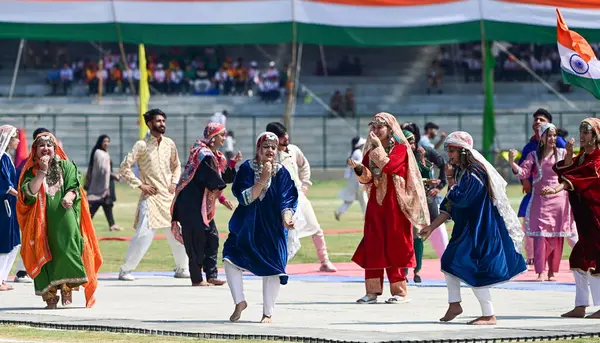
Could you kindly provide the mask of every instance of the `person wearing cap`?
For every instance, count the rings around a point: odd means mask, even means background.
[[[517,165],[521,166],[524,162],[530,153],[537,150],[539,146],[539,142],[540,138],[539,133],[539,129],[543,124],[552,123],[552,116],[546,109],[540,108],[533,113],[533,125],[532,123],[533,134],[528,143],[523,147],[521,157]],[[526,214],[527,208],[531,199],[532,182],[534,178],[530,177],[522,180],[524,196],[520,205],[518,213],[519,218],[525,218]],[[525,247],[527,262],[528,265],[534,265],[534,254],[533,239],[530,237],[525,237]],[[558,137],[556,143],[556,148],[565,148],[566,141],[562,137]],[[523,227],[523,231],[526,230],[524,222]],[[570,240],[568,244],[574,244]]]
[[[555,188],[560,182],[557,174],[552,170],[554,165],[565,158],[567,150],[556,147],[557,135],[557,130],[553,123],[545,123],[539,127],[539,149],[528,154],[524,162],[519,167],[515,162],[517,151],[512,148],[509,152],[509,164],[520,180],[533,177],[532,190],[532,197],[526,212],[525,225],[525,231],[526,235],[533,238],[534,244],[534,261],[535,271],[538,275],[537,281],[546,281],[546,265],[548,265],[547,281],[556,281],[555,273],[559,271],[560,262],[562,257],[565,237],[576,235],[576,231],[567,192],[560,192],[555,195],[547,197],[541,195],[543,189],[547,187]]]
[[[224,144],[227,132],[224,125],[217,123],[210,123],[204,128],[203,140],[197,140],[191,148],[188,160],[176,189],[175,196],[171,209],[172,217],[172,223],[171,230],[175,238],[184,245],[189,259],[189,264],[192,286],[220,286],[226,282],[218,279],[217,258],[219,243],[218,231],[214,220],[217,200],[229,210],[233,210],[233,204],[222,194],[225,187],[233,182],[236,174],[236,163],[241,162],[242,156],[239,152],[235,158],[227,160],[223,153],[216,150]],[[206,282],[202,276],[202,269],[206,275]]]
[[[306,221],[306,225],[302,228],[298,228],[298,238],[311,236],[316,249],[319,260],[321,264],[320,271],[327,272],[336,272],[337,270],[329,259],[323,231],[315,215],[312,205],[306,196],[308,189],[312,184],[310,180],[311,172],[309,163],[305,156],[298,146],[290,144],[287,129],[284,125],[278,122],[271,122],[266,127],[266,131],[273,133],[278,136],[278,149],[276,161],[284,166],[290,174],[300,192],[298,197],[299,209]]]
[[[366,211],[366,206],[368,199],[367,194],[361,186],[353,170],[348,167],[347,166],[344,177],[348,180],[346,187],[339,192],[338,196],[343,202],[338,209],[334,211],[335,220],[339,221],[342,214],[348,210],[354,201],[358,201],[364,218]],[[361,137],[354,137],[351,142],[351,151],[349,157],[358,162],[362,161],[362,150],[366,142],[366,139]]]

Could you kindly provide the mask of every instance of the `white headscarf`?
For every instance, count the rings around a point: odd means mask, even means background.
[[[9,125],[4,125],[0,126],[0,155],[5,152],[9,144],[11,139],[15,136],[17,130],[16,127]]]
[[[517,251],[521,253],[521,245],[524,237],[524,233],[521,229],[521,224],[516,213],[511,206],[506,193],[506,189],[507,183],[497,171],[478,151],[473,148],[473,139],[469,133],[462,131],[454,131],[446,139],[444,143],[445,148],[452,146],[462,148],[469,151],[477,162],[484,167],[489,179],[489,183],[494,197],[493,203],[496,208],[503,219],[507,230],[512,240]]]
[[[556,126],[554,124],[550,123],[546,123],[542,125],[541,125],[538,130],[539,135],[540,139],[549,129],[553,129],[556,130]]]

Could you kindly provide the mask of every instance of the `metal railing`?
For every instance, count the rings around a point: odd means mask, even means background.
[[[31,134],[37,127],[45,127],[55,133],[61,141],[69,157],[82,167],[87,166],[90,151],[99,135],[106,134],[111,138],[111,152],[115,166],[122,160],[138,138],[139,132],[136,115],[112,115],[84,114],[80,115],[60,114],[28,115],[6,114],[0,116],[0,123],[13,125],[26,130],[28,142],[31,143]],[[350,140],[356,135],[366,136],[371,115],[352,118],[335,118],[297,115],[293,120],[290,136],[293,143],[300,146],[313,167],[326,169],[343,167],[350,152]],[[399,122],[414,122],[421,128],[422,134],[425,123],[434,122],[440,126],[440,131],[450,132],[457,130],[467,131],[473,136],[476,148],[481,148],[483,116],[477,113],[429,114],[414,113],[397,115]],[[520,149],[532,136],[532,113],[496,112],[496,141],[494,147],[495,152],[511,148]],[[210,118],[211,114],[169,114],[167,122],[167,135],[176,142],[181,159],[185,161],[189,147],[202,134],[204,127]],[[236,142],[235,149],[242,151],[245,157],[253,156],[256,136],[264,131],[267,123],[281,120],[279,116],[243,115],[230,115],[227,121],[228,130],[234,132]],[[553,122],[560,128],[566,129],[571,137],[577,135],[580,120],[598,113],[566,112],[553,113]]]

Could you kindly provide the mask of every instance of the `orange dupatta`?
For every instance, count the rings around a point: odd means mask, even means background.
[[[43,184],[40,189],[35,203],[28,206],[23,200],[25,196],[21,189],[24,173],[32,168],[34,176],[38,173],[38,167],[34,160],[36,152],[36,140],[32,145],[31,150],[19,179],[18,189],[19,193],[17,204],[17,216],[21,231],[22,239],[21,256],[27,272],[33,279],[39,274],[43,266],[52,259],[48,244],[46,214],[46,194]],[[84,242],[82,261],[84,265],[88,282],[84,284],[86,303],[86,307],[92,307],[95,303],[94,295],[98,284],[98,272],[102,263],[102,258],[91,217],[87,197],[81,185],[79,191],[81,200],[80,229]],[[61,147],[55,144],[55,152],[61,159],[68,160],[67,156]],[[57,143],[56,137],[49,133],[43,133],[35,137],[50,136]]]

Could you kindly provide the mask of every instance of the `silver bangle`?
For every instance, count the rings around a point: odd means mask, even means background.
[[[47,170],[43,170],[39,169],[38,171],[43,174],[46,175],[48,174],[48,171]]]

